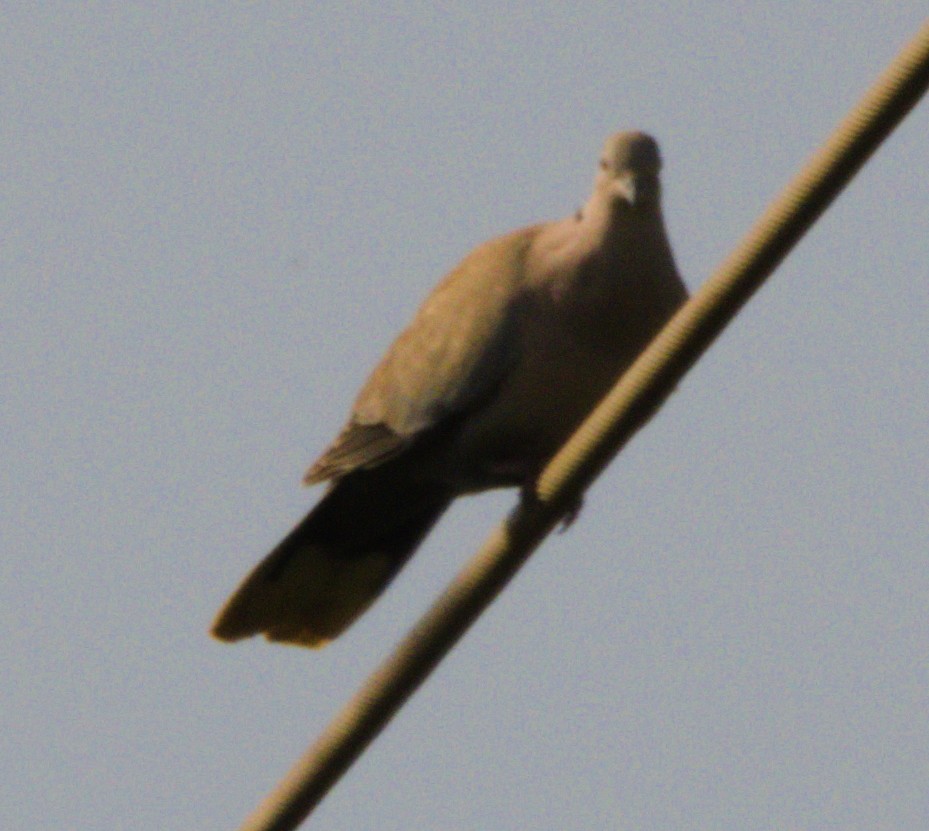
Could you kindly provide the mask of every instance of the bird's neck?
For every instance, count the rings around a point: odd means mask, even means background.
[[[610,202],[600,199],[592,199],[580,213],[579,219],[581,235],[601,262],[605,261],[625,269],[640,260],[644,263],[654,263],[656,256],[660,261],[670,255],[670,246],[665,233],[660,205],[657,201],[638,204],[634,207],[622,202]]]

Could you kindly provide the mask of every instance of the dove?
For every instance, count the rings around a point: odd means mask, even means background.
[[[520,229],[480,245],[437,285],[364,383],[345,426],[305,475],[306,484],[330,483],[317,505],[249,574],[219,612],[210,631],[220,640],[233,641],[261,633],[273,641],[320,648],[340,634],[380,596],[456,497],[495,488],[520,487],[527,493],[543,467],[688,296],[676,267],[661,212],[660,157],[657,141],[645,133],[627,130],[606,140],[589,200],[573,216]]]

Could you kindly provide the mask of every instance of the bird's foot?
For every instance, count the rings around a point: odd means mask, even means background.
[[[583,495],[578,495],[567,507],[564,512],[557,530],[558,533],[563,533],[571,527],[579,515],[583,507],[584,499]],[[520,500],[525,503],[531,504],[540,502],[538,495],[535,488],[535,480],[525,482],[520,489]]]
[[[580,514],[583,507],[584,501],[583,495],[578,495],[570,504],[562,517],[561,522],[558,528],[558,533],[564,533],[571,527]]]

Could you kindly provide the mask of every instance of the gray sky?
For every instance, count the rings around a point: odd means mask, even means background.
[[[659,137],[665,158],[666,219],[688,286],[697,287],[924,18],[925,2],[724,3],[502,4],[472,0],[429,13],[418,3],[6,3],[0,13],[0,359],[5,456],[0,481],[2,665],[0,719],[0,827],[9,828],[235,828],[421,612],[514,500],[507,492],[464,501],[450,513],[383,599],[342,639],[318,654],[254,641],[233,648],[210,641],[205,629],[224,596],[318,496],[299,487],[301,473],[339,428],[358,384],[430,286],[474,245],[495,234],[574,210],[587,195],[601,141],[616,129],[643,127]],[[901,829],[929,824],[929,445],[926,424],[929,407],[929,104],[916,110],[590,494],[571,532],[553,537],[318,811],[315,827],[331,829]]]

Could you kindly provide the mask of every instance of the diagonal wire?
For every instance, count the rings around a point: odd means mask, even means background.
[[[668,396],[678,382],[920,98],[929,84],[929,25],[927,21],[754,226],[731,255],[668,324],[545,469],[537,482],[535,498],[523,500],[508,520],[495,530],[471,561],[324,731],[316,742],[241,827],[240,831],[291,831],[301,823],[520,568],[540,541],[557,525],[582,492]]]

